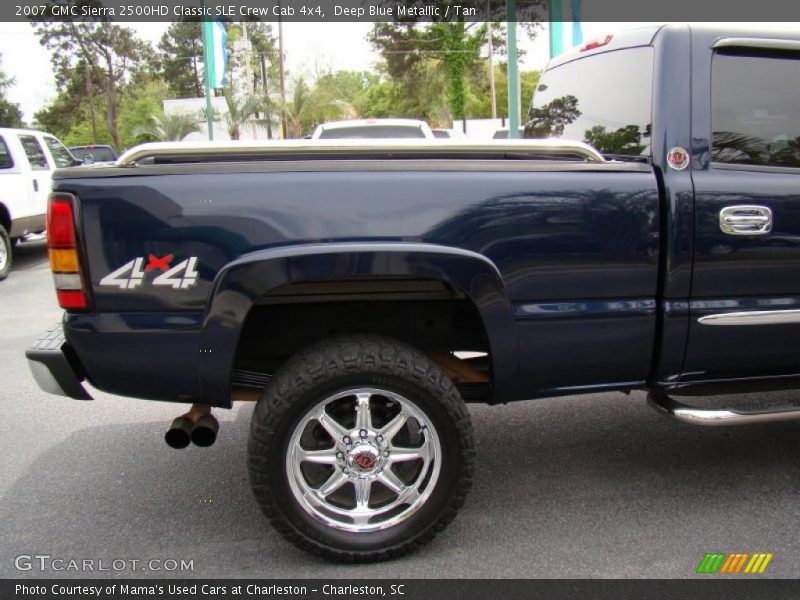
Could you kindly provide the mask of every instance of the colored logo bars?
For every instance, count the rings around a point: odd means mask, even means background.
[[[696,570],[696,573],[709,574],[737,574],[742,573],[749,574],[764,573],[769,563],[773,557],[773,553],[706,553]]]

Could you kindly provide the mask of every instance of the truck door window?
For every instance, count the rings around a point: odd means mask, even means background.
[[[650,156],[650,144],[652,104],[653,48],[648,46],[631,48],[592,55],[572,61],[548,70],[541,76],[526,122],[525,137],[532,138],[556,137],[585,142],[607,155],[624,156]]]
[[[0,169],[9,169],[13,167],[13,161],[9,150],[4,139],[0,136]]]
[[[712,64],[712,162],[720,163],[777,167],[800,167],[800,58],[790,53],[773,53],[757,55],[733,52],[715,54]]]
[[[35,136],[27,135],[20,135],[19,139],[32,169],[37,170],[45,170],[49,169],[46,157],[43,149]]]
[[[75,164],[75,159],[69,151],[55,138],[48,136],[44,136],[44,139],[50,151],[52,157],[57,168],[62,168],[72,166]]]

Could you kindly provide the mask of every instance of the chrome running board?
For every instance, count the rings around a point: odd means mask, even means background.
[[[775,422],[800,419],[800,407],[784,407],[778,406],[768,407],[758,410],[734,410],[729,408],[713,409],[706,409],[689,406],[676,401],[664,393],[652,391],[647,396],[648,404],[662,413],[681,421],[697,425],[708,426],[719,426]]]

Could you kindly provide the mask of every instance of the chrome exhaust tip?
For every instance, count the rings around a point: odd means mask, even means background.
[[[174,420],[164,437],[167,444],[171,447],[177,449],[183,449],[193,442],[198,446],[203,447],[211,446],[215,442],[219,426],[217,421],[211,414],[210,406],[202,404],[193,404],[191,409]]]
[[[171,447],[177,449],[182,449],[186,447],[190,444],[192,431],[194,427],[194,422],[186,416],[182,415],[174,419],[164,438],[167,444]]]
[[[191,432],[191,440],[196,446],[203,447],[208,447],[214,444],[216,440],[219,427],[217,419],[210,413],[199,418],[195,424]]]

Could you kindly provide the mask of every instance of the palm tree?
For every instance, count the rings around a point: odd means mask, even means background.
[[[160,115],[154,114],[150,114],[150,122],[146,125],[137,127],[132,131],[135,138],[144,138],[150,141],[182,141],[188,134],[200,131],[199,123],[197,118],[185,113],[178,113],[169,115],[162,114]]]
[[[224,96],[226,100],[228,111],[222,114],[222,118],[226,124],[227,129],[231,140],[240,140],[242,126],[246,124],[254,115],[262,110],[263,102],[257,96],[243,96],[237,97],[230,87],[225,89]]]
[[[306,84],[304,79],[301,76],[295,83],[290,100],[283,105],[281,109],[286,118],[288,131],[287,132],[287,137],[294,138],[298,138],[302,137],[302,124],[303,118],[311,108],[311,88]]]
[[[304,129],[311,130],[319,123],[334,119],[347,118],[357,118],[357,112],[352,105],[345,101],[337,98],[334,91],[318,86],[312,89],[301,76],[294,84],[291,96],[280,108],[287,121],[287,138],[298,138],[302,137]]]

